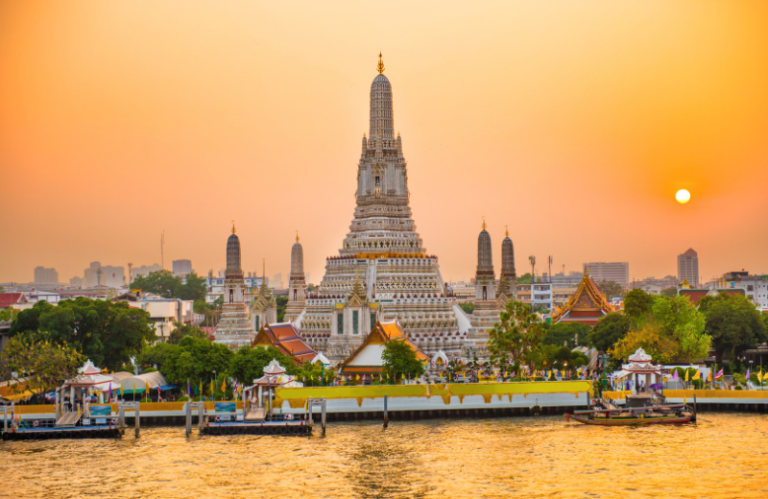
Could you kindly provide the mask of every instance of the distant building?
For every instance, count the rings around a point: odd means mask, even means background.
[[[34,269],[34,282],[37,283],[53,284],[58,283],[58,275],[57,271],[53,268],[46,268],[39,266]]]
[[[278,273],[272,277],[271,283],[274,288],[282,288],[283,286],[282,277],[282,273]]]
[[[582,280],[583,276],[583,272],[575,271],[570,271],[567,275],[563,272],[554,274],[552,277],[552,282],[554,286],[563,288],[574,287],[574,288],[578,286]]]
[[[473,280],[465,281],[450,281],[447,286],[453,293],[458,302],[466,302],[474,299],[475,295],[475,286]]]
[[[699,264],[697,252],[692,249],[690,249],[677,257],[678,278],[679,282],[687,281],[691,286],[696,287],[699,285]]]
[[[190,260],[175,260],[172,262],[173,274],[174,276],[183,277],[193,272]]]
[[[762,311],[768,311],[768,275],[749,275],[748,272],[743,271],[739,272],[732,272],[726,273],[723,277],[724,282],[722,287],[730,289],[743,289],[747,297]]]
[[[595,281],[613,281],[625,287],[629,286],[629,266],[628,262],[592,262],[584,264],[584,272],[588,273]]]
[[[162,268],[159,264],[155,264],[149,265],[144,265],[137,267],[133,267],[132,272],[132,278],[134,279],[138,276],[147,276],[150,272],[154,272],[162,270]]]
[[[126,282],[123,267],[115,266],[103,266],[98,262],[92,262],[89,267],[84,272],[84,276],[82,282],[82,287],[91,287],[102,286],[112,288],[118,288],[124,286]]]
[[[669,275],[662,278],[649,277],[639,281],[633,281],[631,284],[631,289],[640,288],[651,294],[660,294],[661,291],[665,289],[677,287],[680,283],[676,276]]]

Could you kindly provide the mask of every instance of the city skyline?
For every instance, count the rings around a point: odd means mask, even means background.
[[[35,266],[55,267],[64,283],[94,260],[117,266],[160,263],[160,234],[165,230],[165,269],[174,259],[191,259],[200,275],[223,268],[223,244],[234,217],[243,246],[243,271],[259,271],[265,258],[268,275],[287,274],[296,229],[301,236],[307,273],[322,276],[326,257],[334,254],[354,209],[354,168],[368,123],[368,88],[380,49],[395,92],[395,129],[403,133],[413,213],[428,253],[438,255],[445,280],[469,278],[474,274],[476,239],[485,215],[498,269],[505,225],[514,243],[518,275],[528,272],[527,255],[554,256],[553,273],[580,269],[585,262],[630,262],[630,280],[676,274],[676,256],[692,247],[699,253],[703,280],[744,268],[753,273],[768,272],[764,255],[768,233],[762,220],[768,204],[760,189],[768,183],[768,151],[763,144],[768,128],[768,67],[763,60],[768,6],[741,1],[694,8],[665,1],[587,9],[563,2],[557,11],[534,5],[494,5],[495,17],[482,8],[411,6],[400,4],[388,11],[356,5],[354,16],[378,19],[375,25],[350,24],[343,3],[292,10],[273,5],[232,4],[229,11],[169,2],[146,24],[128,5],[106,1],[98,8],[76,1],[40,16],[32,4],[2,4],[0,18],[10,21],[0,32],[0,72],[7,75],[0,101],[0,163],[10,188],[0,200],[0,208],[15,215],[6,221],[0,271],[0,281],[30,282]],[[673,197],[680,188],[691,190],[691,202],[680,206]],[[206,46],[196,42],[199,28],[205,31]],[[737,205],[738,216],[722,216]],[[171,37],[165,22],[176,27]]]

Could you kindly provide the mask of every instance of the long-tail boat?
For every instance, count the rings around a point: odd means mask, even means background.
[[[639,407],[617,407],[605,400],[597,400],[595,410],[576,411],[572,414],[568,413],[564,415],[566,421],[573,421],[584,424],[603,426],[635,426],[665,424],[683,424],[696,422],[696,407],[691,407],[685,404],[673,405],[650,405]]]

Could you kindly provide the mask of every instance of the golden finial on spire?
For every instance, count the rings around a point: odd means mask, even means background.
[[[233,219],[232,221],[233,226],[232,229],[232,234],[235,234],[236,232],[235,223]]]
[[[486,230],[486,225],[485,216],[483,216],[482,230]]]
[[[505,237],[509,237],[508,226],[505,225]]]
[[[380,51],[379,57],[379,61],[377,67],[378,72],[381,74],[383,73],[385,69],[382,58],[382,54]]]
[[[299,242],[299,239],[298,230],[296,230],[296,242]]]

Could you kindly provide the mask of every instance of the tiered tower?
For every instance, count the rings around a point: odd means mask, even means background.
[[[499,287],[497,291],[497,300],[501,308],[505,307],[508,302],[516,297],[516,274],[514,262],[514,252],[512,240],[510,239],[508,230],[506,230],[505,237],[502,243],[502,266]]]
[[[485,359],[488,355],[487,350],[488,332],[499,320],[499,305],[496,300],[495,283],[495,275],[492,258],[492,248],[490,236],[486,229],[486,224],[484,220],[478,239],[477,266],[475,280],[476,294],[474,303],[475,307],[471,320],[471,325],[465,347],[465,356],[475,355]]]
[[[439,270],[437,258],[426,254],[412,218],[409,202],[407,163],[403,155],[402,138],[394,133],[391,81],[383,74],[384,66],[380,55],[377,75],[371,85],[369,135],[362,138],[362,149],[357,171],[356,206],[351,226],[337,257],[327,258],[325,275],[317,292],[310,296],[300,324],[303,336],[316,351],[326,351],[331,360],[342,360],[352,353],[379,317],[383,320],[398,319],[410,339],[424,351],[433,352],[440,350],[453,355],[460,353],[464,333],[460,332],[454,310],[454,300],[446,294],[446,287]],[[358,332],[348,335],[348,322],[356,316],[347,312],[353,305],[357,312]],[[365,295],[365,304],[359,304],[360,293]]]
[[[306,305],[306,285],[303,267],[303,248],[299,241],[298,231],[297,230],[296,240],[292,247],[291,254],[291,270],[289,276],[288,303],[286,308],[285,317],[285,321],[294,321],[299,318]]]
[[[224,294],[224,302],[221,317],[216,330],[216,342],[225,344],[232,349],[237,349],[242,346],[248,346],[256,335],[250,323],[247,302],[247,294],[241,266],[241,247],[233,221],[232,233],[227,240],[227,264],[225,273]]]
[[[267,324],[273,324],[277,322],[276,303],[275,297],[272,294],[267,285],[267,280],[265,270],[265,262],[263,262],[263,274],[261,285],[257,295],[251,303],[252,323],[253,329],[257,332]]]

